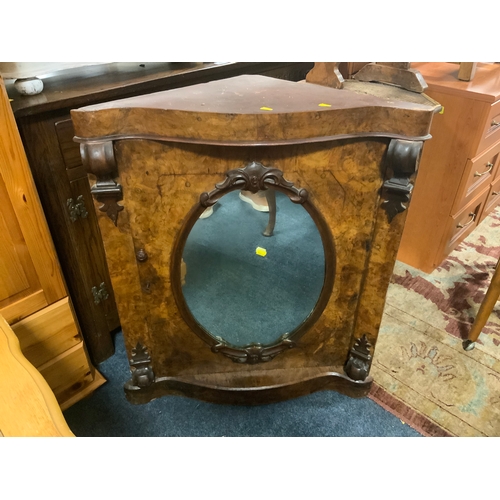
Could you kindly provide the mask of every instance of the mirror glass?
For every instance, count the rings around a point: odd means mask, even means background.
[[[265,192],[252,193],[244,191],[234,191],[221,197],[215,205],[207,209],[196,222],[186,240],[181,263],[182,290],[187,306],[195,319],[211,336],[220,338],[232,346],[243,347],[256,343],[271,345],[300,326],[312,312],[321,294],[325,277],[325,257],[320,233],[314,221],[302,205],[293,203],[285,194],[275,191],[276,207],[276,220],[273,235],[263,236],[270,218],[269,207],[273,207],[272,198],[268,201]]]

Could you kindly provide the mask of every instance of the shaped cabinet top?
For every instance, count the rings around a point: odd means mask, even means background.
[[[419,140],[428,139],[432,116],[440,106],[425,95],[407,91],[388,85],[350,81],[340,90],[303,82],[293,82],[257,75],[244,75],[237,77],[85,107],[71,112],[77,141],[86,142],[90,139],[154,138],[168,141],[228,145],[268,145],[313,142],[352,137],[386,137]]]

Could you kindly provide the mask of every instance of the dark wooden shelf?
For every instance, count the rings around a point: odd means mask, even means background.
[[[94,103],[170,89],[247,73],[252,74],[263,74],[296,81],[303,78],[313,63],[184,63],[115,63],[83,67],[57,72],[47,78],[43,78],[44,89],[41,94],[33,96],[22,96],[15,89],[12,82],[6,85],[13,110],[17,118],[60,109],[64,107],[76,108]]]

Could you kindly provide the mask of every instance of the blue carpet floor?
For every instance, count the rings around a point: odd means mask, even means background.
[[[306,437],[375,437],[379,436],[406,437],[421,436],[417,432],[369,399],[353,399],[331,391],[319,392],[288,401],[260,406],[233,406],[212,404],[177,396],[163,397],[144,405],[132,405],[125,398],[123,385],[129,377],[129,369],[122,334],[117,334],[116,339],[116,354],[98,367],[108,382],[95,391],[93,395],[77,403],[64,412],[68,425],[76,436],[85,437],[223,437]]]

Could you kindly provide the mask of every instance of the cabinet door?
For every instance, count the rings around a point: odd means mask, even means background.
[[[69,119],[56,122],[55,126],[58,140],[67,173],[72,203],[82,207],[84,213],[83,217],[78,211],[70,228],[78,248],[80,268],[82,276],[79,282],[86,281],[85,289],[88,294],[87,301],[91,309],[96,331],[106,332],[116,330],[120,325],[106,258],[90,188],[88,175],[82,163],[80,152],[80,145],[73,140],[75,135],[71,119]],[[104,287],[108,294],[108,298],[96,305],[90,291],[93,286],[99,287],[104,282]]]
[[[0,233],[2,240],[0,247],[0,312],[11,324],[66,296],[64,284],[49,232],[33,181],[19,134],[2,79],[0,78]]]
[[[85,208],[86,215],[84,219],[78,219],[74,224],[75,239],[79,242],[78,250],[81,256],[82,280],[86,279],[86,288],[88,292],[87,301],[92,314],[95,331],[108,332],[119,327],[119,320],[112,286],[106,261],[92,196],[90,190],[88,178],[86,172],[84,177],[79,177],[69,183],[73,200],[80,200]],[[91,291],[94,287],[98,288],[104,284],[105,298],[96,301]],[[105,348],[102,338],[100,338],[101,348]]]

